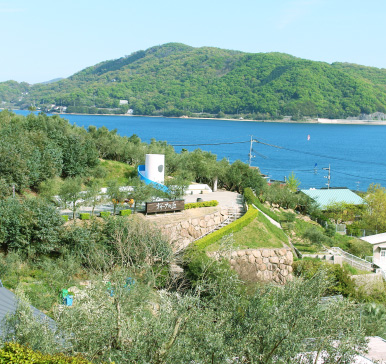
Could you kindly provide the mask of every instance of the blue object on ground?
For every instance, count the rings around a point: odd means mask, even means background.
[[[64,300],[65,302],[63,303],[67,306],[72,306],[73,304],[73,296],[71,295],[67,295]]]
[[[164,185],[160,183],[153,181],[149,179],[145,176],[145,165],[139,165],[137,169],[138,174],[139,178],[147,184],[150,185],[155,188],[164,192],[169,193],[170,191],[167,186]]]

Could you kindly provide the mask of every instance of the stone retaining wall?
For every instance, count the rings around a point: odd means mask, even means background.
[[[196,239],[212,230],[228,218],[228,209],[222,209],[213,213],[188,219],[175,223],[162,226],[161,230],[164,235],[168,236],[170,244],[175,252],[186,247]]]
[[[287,281],[292,280],[292,272],[293,254],[291,250],[286,248],[280,249],[249,249],[236,251],[232,253],[230,261],[231,266],[239,275],[241,279],[254,282],[260,281],[263,282],[274,282],[280,284],[285,284]]]
[[[228,258],[230,260],[231,268],[234,269],[242,280],[253,282],[273,282],[279,284],[284,284],[292,279],[292,273],[293,253],[289,248],[273,249],[266,249],[254,249],[240,250],[232,252]],[[209,255],[217,259],[219,257],[219,253],[213,253]]]

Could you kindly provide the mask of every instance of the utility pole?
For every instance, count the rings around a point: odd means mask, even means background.
[[[330,163],[328,168],[323,168],[323,170],[327,170],[328,172],[328,176],[324,176],[324,178],[327,178],[327,182],[326,184],[329,190],[330,187],[331,175]]]
[[[249,166],[251,166],[251,162],[253,157],[255,156],[252,155],[253,145],[253,137],[251,134],[250,144],[249,159]]]

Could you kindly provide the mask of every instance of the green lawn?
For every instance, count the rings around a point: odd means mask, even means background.
[[[134,167],[129,165],[125,163],[115,161],[107,160],[102,160],[100,166],[106,171],[106,175],[103,179],[103,185],[107,187],[107,182],[111,180],[117,180],[119,184],[123,185],[127,185],[129,178],[133,175]]]
[[[233,240],[232,247],[235,249],[246,249],[269,248],[279,248],[283,247],[283,243],[287,244],[288,240],[283,231],[270,223],[260,212],[256,219],[246,226],[240,231],[233,234]],[[217,251],[220,247],[221,241],[207,247],[206,251]]]

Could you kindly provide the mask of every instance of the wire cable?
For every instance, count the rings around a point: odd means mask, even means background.
[[[174,147],[179,146],[199,146],[216,145],[226,145],[237,144],[250,143],[250,139],[249,141],[229,142],[211,143],[192,144],[169,144]]]
[[[304,151],[294,149],[275,145],[259,141],[260,140],[252,140],[255,142],[264,145],[272,147],[278,149],[280,149],[298,153],[311,155],[324,158],[339,160],[343,161],[347,161],[356,163],[371,164],[375,165],[386,166],[386,163],[382,163],[370,161],[363,161],[344,158],[320,154]]]

